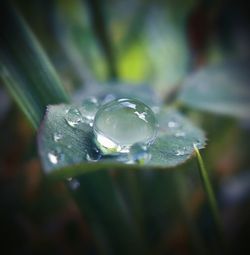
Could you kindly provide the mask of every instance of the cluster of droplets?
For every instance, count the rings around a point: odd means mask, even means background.
[[[126,163],[135,163],[144,164],[150,160],[151,156],[148,150],[149,146],[153,143],[157,135],[158,125],[153,111],[146,105],[138,100],[130,99],[115,99],[114,101],[112,96],[105,98],[105,104],[103,100],[100,104],[96,98],[91,98],[84,100],[82,104],[77,106],[72,106],[66,110],[64,119],[68,125],[73,128],[83,128],[85,124],[93,129],[95,142],[97,147],[93,153],[86,153],[86,160],[92,162],[98,161],[103,157],[110,155],[115,157]],[[60,148],[55,146],[56,149],[48,153],[48,158],[51,164],[56,165],[63,159],[63,154]],[[58,145],[63,144],[63,134],[59,132],[55,132],[53,136],[53,141]],[[71,149],[71,144],[67,145],[67,149]]]

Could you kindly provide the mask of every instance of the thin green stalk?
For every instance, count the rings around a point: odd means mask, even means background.
[[[103,5],[102,1],[98,0],[85,0],[89,8],[90,15],[93,28],[96,34],[96,36],[100,43],[104,53],[109,69],[109,75],[111,79],[116,79],[117,77],[117,70],[116,63],[113,46],[112,44],[111,37],[109,34],[107,23],[103,9]]]
[[[222,242],[222,227],[220,219],[219,211],[217,203],[215,196],[215,194],[210,181],[204,162],[197,146],[194,143],[195,154],[196,152],[198,166],[200,174],[203,184],[204,188],[208,201],[208,202],[211,212],[217,231],[218,236]]]

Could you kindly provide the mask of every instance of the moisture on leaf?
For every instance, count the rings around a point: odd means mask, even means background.
[[[205,137],[203,131],[196,127],[188,120],[175,110],[171,109],[162,109],[156,116],[159,126],[158,134],[153,144],[146,148],[138,144],[133,145],[128,154],[112,155],[105,156],[101,154],[99,149],[95,142],[93,128],[83,117],[78,110],[80,106],[66,105],[57,105],[48,107],[46,115],[40,129],[38,138],[39,152],[45,171],[50,172],[55,169],[67,167],[73,164],[81,164],[81,168],[88,170],[99,169],[109,167],[114,167],[118,166],[122,168],[127,167],[126,163],[131,164],[135,167],[165,168],[173,167],[183,163],[194,154],[193,143],[199,148],[203,148],[205,144]],[[69,124],[68,115],[69,111],[73,112],[74,125]]]

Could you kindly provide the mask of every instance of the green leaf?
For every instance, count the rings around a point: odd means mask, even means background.
[[[157,116],[160,125],[158,135],[155,142],[148,148],[151,155],[150,161],[143,165],[135,164],[129,165],[119,162],[120,158],[113,157],[101,159],[97,162],[88,162],[89,158],[99,159],[100,155],[94,141],[93,131],[91,127],[84,123],[80,123],[75,127],[70,126],[65,119],[66,114],[71,106],[69,105],[57,105],[53,106],[49,106],[44,120],[41,126],[38,139],[39,152],[44,169],[49,173],[55,169],[64,168],[57,171],[59,175],[68,176],[76,175],[85,171],[91,171],[110,167],[117,168],[167,168],[174,167],[183,163],[193,155],[194,152],[193,143],[199,148],[205,147],[205,137],[203,132],[175,110],[169,109],[162,110]],[[74,164],[81,164],[77,166],[71,167]]]
[[[44,114],[47,104],[54,104],[68,101],[68,97],[53,67],[34,36],[25,23],[12,7],[4,1],[1,6],[0,15],[0,27],[1,31],[0,40],[0,76],[8,90],[31,123],[36,128],[39,124]]]
[[[220,114],[246,119],[250,119],[250,114],[249,110],[250,106],[250,94],[249,85],[250,79],[249,64],[249,60],[239,60],[237,61],[232,61],[206,67],[198,71],[189,77],[184,83],[179,95],[179,100],[191,107],[198,109]]]

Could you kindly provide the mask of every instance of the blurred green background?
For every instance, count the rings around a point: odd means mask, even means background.
[[[19,108],[9,95],[1,80],[0,88],[0,254],[173,254],[223,254],[217,237],[195,161],[191,160],[174,173],[169,171],[121,171],[109,170],[109,176],[100,171],[78,177],[82,187],[81,192],[71,194],[63,181],[51,182],[46,179],[37,154],[36,134]],[[29,0],[25,1],[17,0],[12,3],[27,23],[47,54],[67,91],[75,98],[81,89],[91,89],[92,84],[125,83],[135,87],[142,84],[152,87],[167,105],[173,101],[179,88],[188,75],[206,66],[249,56],[250,15],[243,1],[203,0],[169,1],[131,0],[82,0]],[[202,152],[216,195],[220,211],[227,254],[249,254],[250,228],[250,143],[250,119],[241,119],[203,111],[181,106],[181,111],[197,124],[205,130],[208,139],[206,149]],[[15,34],[10,35],[15,41]]]

